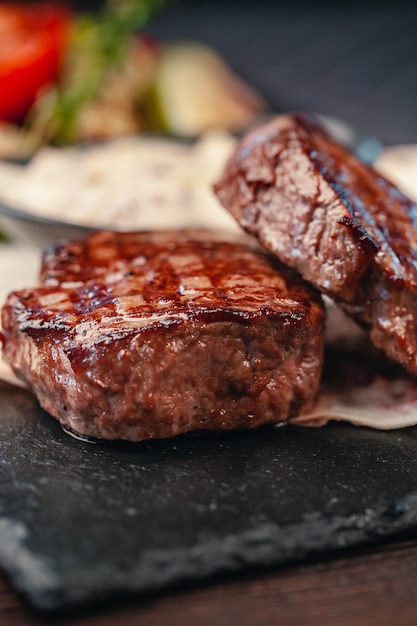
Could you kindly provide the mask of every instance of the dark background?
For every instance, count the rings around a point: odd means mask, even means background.
[[[160,39],[198,39],[215,46],[235,69],[263,93],[276,111],[297,109],[320,113],[340,118],[352,125],[361,133],[378,136],[384,144],[417,142],[417,2],[356,2],[310,2],[297,0],[292,2],[258,0],[250,2],[203,0],[171,0],[146,29],[149,34]]]
[[[385,144],[417,142],[417,2],[401,0],[342,0],[338,1],[320,0],[313,1],[303,0],[166,0],[165,8],[153,19],[145,31],[159,39],[191,39],[203,41],[217,48],[237,71],[264,94],[274,111],[305,110],[340,118],[353,126],[362,134],[376,136]],[[95,9],[102,4],[100,0],[76,1],[72,2],[79,10]]]

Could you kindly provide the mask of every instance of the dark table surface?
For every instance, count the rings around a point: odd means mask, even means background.
[[[261,0],[254,2],[211,1],[173,2],[148,28],[149,34],[164,39],[196,39],[208,42],[221,51],[236,70],[258,88],[269,100],[274,110],[308,110],[340,118],[366,134],[378,136],[384,144],[417,142],[417,4],[400,2],[268,2]],[[135,601],[124,602],[52,620],[35,614],[11,587],[5,576],[0,578],[0,624],[30,626],[48,623],[63,623],[80,626],[115,624],[177,625],[187,623],[205,625],[293,624],[386,625],[398,624],[404,626],[417,623],[415,592],[417,585],[417,539],[405,538],[375,548],[355,549],[333,557],[275,570],[238,576]]]
[[[201,587],[189,588],[136,602],[126,602],[53,620],[37,615],[26,607],[5,578],[0,577],[0,623],[9,626],[67,625],[72,626],[107,626],[118,624],[125,626],[182,626],[186,624],[204,626],[267,626],[271,625],[294,626],[388,626],[415,626],[417,618],[415,592],[417,584],[417,541],[405,541],[384,546],[378,549],[356,552],[334,559],[310,563],[272,572],[219,581]]]

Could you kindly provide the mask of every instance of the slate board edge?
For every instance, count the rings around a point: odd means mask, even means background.
[[[285,527],[269,523],[242,533],[219,538],[215,538],[187,549],[163,550],[150,550],[139,555],[137,567],[132,570],[115,572],[113,566],[110,570],[105,566],[92,571],[72,572],[71,583],[63,586],[60,573],[51,571],[43,559],[24,547],[27,532],[22,525],[6,518],[0,519],[0,564],[10,578],[12,583],[35,609],[45,612],[59,612],[94,605],[118,596],[135,595],[140,596],[174,588],[190,582],[210,580],[215,576],[300,563],[309,557],[336,552],[351,546],[362,547],[417,532],[417,491],[395,502],[383,510],[370,510],[345,517],[325,517],[320,514],[309,514],[303,522]],[[86,579],[92,580],[92,586],[86,586]]]

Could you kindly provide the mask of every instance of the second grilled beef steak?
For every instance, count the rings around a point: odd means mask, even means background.
[[[286,420],[309,408],[317,392],[321,372],[324,312],[319,294],[300,280],[291,276],[249,240],[228,240],[207,232],[193,233],[96,233],[81,241],[63,242],[45,256],[42,272],[43,286],[11,293],[2,311],[4,357],[35,392],[42,406],[64,425],[77,433],[101,438],[137,440],[170,436],[193,430],[251,427]]]
[[[216,187],[217,194],[221,201],[247,231],[256,235],[264,247],[322,291],[330,296],[359,323],[368,328],[374,344],[392,358],[406,366],[412,374],[417,374],[417,206],[384,178],[332,140],[320,126],[303,115],[278,117],[254,130],[241,140]]]

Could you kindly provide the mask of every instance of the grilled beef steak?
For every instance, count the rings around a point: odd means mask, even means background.
[[[213,233],[98,233],[78,242],[63,242],[45,256],[42,272],[42,286],[11,293],[2,311],[4,357],[18,374],[29,383],[43,407],[67,427],[78,434],[103,438],[137,440],[166,437],[193,430],[251,427],[286,420],[309,408],[317,392],[321,370],[324,312],[319,294],[300,280],[291,276],[251,241],[243,238],[224,240]]]
[[[412,374],[417,374],[417,206],[384,178],[333,141],[319,125],[304,116],[280,116],[252,131],[242,140],[226,166],[222,177],[215,188],[221,201],[247,231],[256,235],[263,246],[274,253],[282,262],[295,269],[308,281],[330,296],[359,323],[369,329],[372,341],[390,357],[406,366]]]

